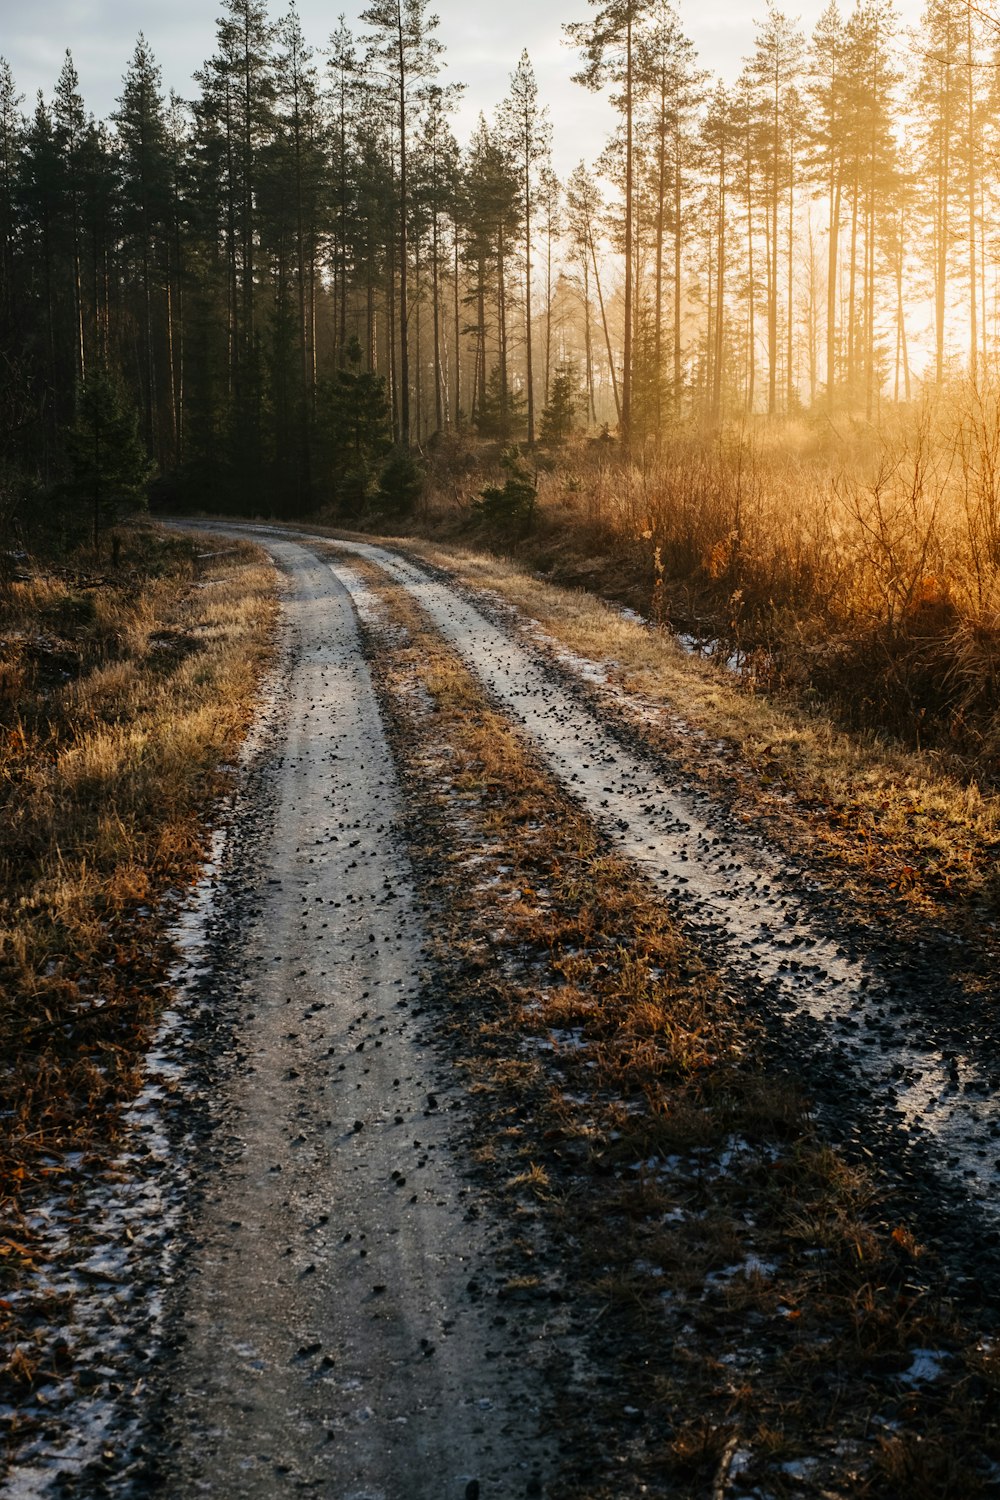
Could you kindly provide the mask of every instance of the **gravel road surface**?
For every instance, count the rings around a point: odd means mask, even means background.
[[[416,597],[433,622],[538,746],[552,771],[697,930],[722,949],[723,960],[740,982],[763,988],[773,1009],[806,1020],[810,1044],[838,1059],[845,1076],[868,1085],[867,1125],[874,1141],[878,1126],[914,1143],[922,1171],[933,1170],[958,1183],[990,1218],[1000,1220],[1000,1115],[995,1104],[995,1057],[981,1056],[971,1040],[967,1050],[943,1049],[930,1031],[928,1007],[940,1001],[935,974],[902,976],[871,956],[849,953],[840,938],[819,922],[795,872],[760,839],[721,829],[704,794],[665,785],[650,760],[626,747],[575,694],[557,681],[549,665],[445,582],[385,549],[364,543],[338,542],[337,547],[375,563]],[[350,569],[333,566],[348,589],[360,587]]]
[[[291,636],[283,732],[269,775],[272,805],[252,921],[247,921],[240,968],[247,1064],[233,1075],[222,1111],[229,1128],[224,1169],[208,1176],[183,1323],[186,1335],[170,1373],[170,1452],[163,1483],[170,1496],[311,1493],[340,1497],[498,1497],[542,1494],[559,1469],[545,1419],[545,1327],[536,1321],[489,1319],[481,1288],[495,1281],[500,1229],[478,1203],[460,1143],[462,1110],[421,1027],[422,934],[401,836],[397,786],[358,632],[356,606],[368,607],[370,586],[349,561],[361,557],[408,590],[587,812],[667,898],[728,978],[767,1010],[793,1056],[827,1070],[826,1112],[833,1124],[841,1107],[904,1179],[935,1184],[980,1226],[994,1223],[1000,1125],[988,1063],[975,1047],[948,1051],[935,1031],[935,972],[922,973],[918,956],[897,968],[859,948],[764,838],[732,827],[702,790],[668,784],[652,755],[617,731],[545,656],[447,579],[379,546],[245,526],[284,569]]]
[[[549,1457],[538,1430],[542,1391],[530,1332],[491,1326],[479,1288],[491,1265],[488,1222],[479,1216],[453,1142],[458,1107],[424,1047],[418,1003],[422,943],[408,868],[400,849],[396,785],[349,597],[328,566],[301,545],[269,540],[267,546],[285,573],[291,638],[285,678],[283,743],[270,771],[273,819],[260,862],[265,873],[243,944],[244,1054],[221,1110],[227,1125],[225,1170],[210,1175],[202,1207],[165,1422],[170,1448],[161,1483],[166,1494],[259,1497],[302,1493],[360,1500],[524,1496],[544,1483]]]

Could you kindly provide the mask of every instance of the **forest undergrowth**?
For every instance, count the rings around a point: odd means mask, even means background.
[[[537,485],[537,501],[528,516],[486,517],[475,501],[493,478],[498,454],[452,439],[431,451],[427,494],[409,529],[513,556],[553,582],[586,587],[673,629],[735,668],[745,688],[820,707],[844,727],[888,737],[907,747],[929,751],[954,775],[987,789],[1000,778],[1000,381],[986,377],[892,416],[880,427],[827,417],[730,428],[717,436],[679,433],[641,461],[624,464],[613,442],[583,439],[520,461]]]

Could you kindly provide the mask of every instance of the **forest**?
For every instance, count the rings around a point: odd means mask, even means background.
[[[451,509],[517,538],[549,522],[578,534],[577,552],[622,558],[625,601],[737,647],[749,672],[848,704],[848,716],[924,739],[932,720],[955,748],[992,760],[983,725],[996,682],[995,576],[1000,554],[997,349],[1000,32],[972,0],[930,0],[918,27],[905,31],[886,0],[864,0],[843,15],[833,0],[809,37],[772,3],[757,21],[755,46],[734,83],[712,77],[667,0],[597,0],[562,37],[614,128],[600,157],[559,181],[552,167],[550,114],[527,52],[513,66],[508,93],[462,142],[452,119],[460,94],[427,0],[372,0],[356,33],[341,16],[331,36],[309,42],[294,9],[276,22],[259,0],[227,0],[193,99],[169,92],[141,34],[108,121],[89,114],[69,52],[51,94],[27,110],[9,66],[0,62],[0,524],[12,535],[90,527],[95,543],[123,506],[148,495],[155,507],[359,522]],[[877,679],[858,695],[856,666],[876,642]]]
[[[317,37],[261,0],[222,0],[193,82],[166,78],[141,32],[106,119],[96,118],[60,35],[51,90],[30,101],[0,60],[0,1493],[22,1496],[383,1496],[390,1500],[811,1500],[969,1500],[998,1494],[1000,1451],[1000,22],[976,0],[931,0],[911,27],[883,0],[831,0],[812,29],[762,0],[748,57],[719,77],[669,0],[581,0],[564,27],[536,6],[606,135],[587,161],[563,158],[554,64],[535,67],[512,18],[498,93],[471,112],[429,0],[368,0]],[[81,7],[89,49],[112,8]]]

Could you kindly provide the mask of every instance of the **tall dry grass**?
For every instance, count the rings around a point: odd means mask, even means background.
[[[608,592],[677,627],[716,641],[720,655],[735,656],[749,684],[822,700],[849,726],[888,732],[910,745],[944,749],[974,777],[995,781],[1000,769],[1000,374],[994,370],[891,415],[880,428],[819,418],[778,424],[746,423],[712,438],[675,434],[645,463],[624,464],[612,444],[582,443],[541,465],[537,529],[531,537],[496,539],[554,576]],[[460,514],[478,482],[453,461],[438,490],[441,509]]]

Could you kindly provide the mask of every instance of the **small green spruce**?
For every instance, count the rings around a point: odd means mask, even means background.
[[[60,494],[69,504],[89,513],[94,547],[99,550],[102,533],[127,513],[144,507],[151,466],[144,444],[139,437],[137,415],[117,374],[105,368],[96,368],[78,388],[75,419],[65,438],[69,472]]]
[[[517,447],[513,447],[502,453],[501,464],[507,476],[503,486],[487,486],[472,507],[487,523],[506,535],[523,535],[532,527],[537,501],[537,476],[525,464]]]
[[[361,367],[363,355],[359,341],[354,337],[347,346],[348,367],[338,370],[332,379],[324,382],[320,395],[322,443],[325,450],[338,510],[347,515],[358,515],[366,508],[380,464],[391,450],[391,428],[385,378]]]
[[[380,485],[377,498],[383,510],[389,514],[398,517],[411,515],[419,502],[425,486],[425,476],[423,468],[410,452],[403,448],[397,448],[392,453],[380,476]]]
[[[558,366],[552,381],[548,401],[542,413],[541,426],[541,438],[545,444],[560,445],[569,440],[578,429],[580,415],[584,407],[584,398],[580,389],[578,373],[572,362]]]

